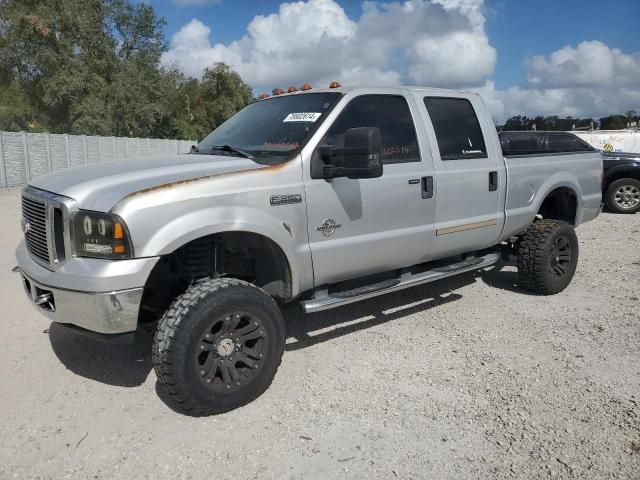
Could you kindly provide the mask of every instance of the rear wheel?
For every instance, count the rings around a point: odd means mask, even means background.
[[[610,184],[605,194],[605,202],[609,210],[618,213],[626,213],[630,214],[640,211],[640,181],[632,178],[624,178],[615,181]]]
[[[195,284],[175,300],[159,323],[153,346],[153,364],[159,383],[168,394],[168,398],[174,408],[191,415],[207,415],[231,410],[252,401],[264,392],[271,383],[279,366],[284,349],[285,335],[284,321],[276,303],[266,292],[249,283],[233,279],[209,279]]]
[[[518,243],[517,258],[517,265],[520,285],[534,292],[546,295],[558,293],[566,288],[572,280],[577,266],[579,245],[575,231],[571,225],[561,221],[549,219],[544,219],[534,222],[525,232]]]

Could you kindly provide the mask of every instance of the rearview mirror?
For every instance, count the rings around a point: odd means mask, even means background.
[[[359,127],[347,130],[345,136],[344,147],[322,145],[318,147],[319,159],[322,163],[320,175],[312,175],[313,178],[327,178],[347,177],[351,179],[377,178],[381,176],[383,172],[381,135],[379,129],[374,127]]]

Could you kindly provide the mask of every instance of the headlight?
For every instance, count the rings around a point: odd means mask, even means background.
[[[114,259],[125,259],[134,257],[126,225],[117,215],[81,210],[73,216],[73,226],[75,254],[82,257],[88,257]]]

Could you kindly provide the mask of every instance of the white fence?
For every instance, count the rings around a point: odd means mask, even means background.
[[[94,136],[0,131],[0,187],[14,187],[23,185],[33,178],[52,172],[72,167],[150,155],[187,153],[195,141]]]
[[[575,134],[597,149],[607,152],[623,152],[640,153],[640,131],[634,130],[601,130],[597,131],[588,131],[584,132],[574,131],[570,132]]]

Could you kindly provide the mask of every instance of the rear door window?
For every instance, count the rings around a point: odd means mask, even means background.
[[[478,119],[470,101],[466,99],[441,97],[425,97],[424,102],[432,122],[435,132],[441,159],[445,160],[453,160],[487,158],[486,146]]]

